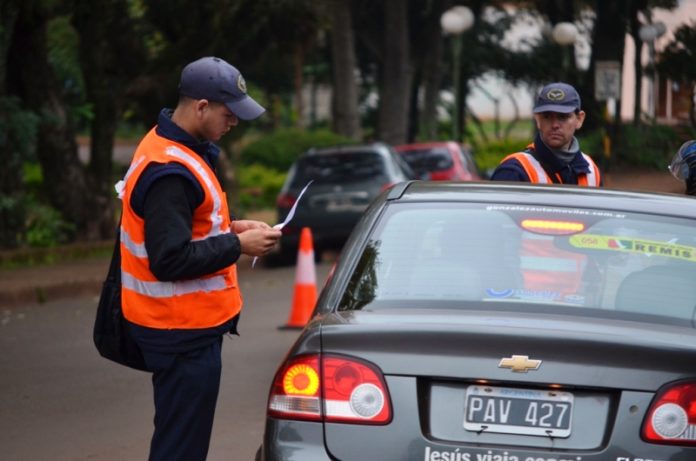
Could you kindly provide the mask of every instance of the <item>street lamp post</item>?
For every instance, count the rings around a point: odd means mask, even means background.
[[[453,106],[452,121],[452,136],[455,141],[460,141],[460,135],[459,106],[461,102],[461,85],[460,78],[462,42],[462,34],[472,26],[474,22],[474,18],[473,14],[469,8],[465,6],[454,6],[443,13],[440,19],[441,26],[445,34],[452,35],[453,71],[453,79],[455,87],[455,97]]]
[[[660,22],[645,24],[639,29],[639,36],[642,41],[648,44],[648,66],[651,72],[649,77],[650,83],[648,90],[648,102],[647,113],[650,118],[654,118],[655,114],[655,105],[654,96],[655,86],[654,69],[652,69],[655,61],[655,41],[666,32],[666,27],[664,23]]]
[[[577,28],[573,23],[567,22],[560,22],[555,25],[552,31],[552,37],[555,42],[564,47],[563,52],[563,77],[567,82],[570,69],[570,61],[571,51],[570,46],[574,44],[578,36]]]

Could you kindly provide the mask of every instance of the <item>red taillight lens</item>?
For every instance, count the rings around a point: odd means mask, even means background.
[[[288,194],[281,194],[283,195],[279,195],[277,199],[276,204],[279,208],[291,208],[295,203],[297,199],[295,196]]]
[[[696,445],[696,382],[688,382],[673,385],[660,392],[651,406],[643,425],[642,436],[647,442],[682,445]]]
[[[319,385],[320,381],[319,374],[320,370],[318,356],[305,356],[296,358],[292,361],[283,365],[276,375],[272,387],[268,404],[268,411],[269,415],[285,418],[319,420],[321,416],[321,402]]]
[[[359,422],[374,424],[387,424],[391,418],[391,409],[388,392],[380,371],[372,365],[358,360],[341,357],[323,357],[323,380],[325,415],[327,421]]]
[[[311,355],[293,358],[280,369],[275,378],[269,399],[268,412],[271,416],[287,419],[304,419],[363,424],[387,424],[391,419],[391,406],[387,389],[381,373],[374,365],[353,358],[334,356]]]

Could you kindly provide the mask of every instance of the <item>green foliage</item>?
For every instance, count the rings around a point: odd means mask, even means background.
[[[495,168],[504,157],[512,153],[524,150],[532,139],[506,139],[504,140],[494,140],[483,143],[479,143],[473,147],[473,156],[480,171],[488,171]]]
[[[657,70],[661,76],[666,77],[678,82],[693,82],[696,78],[696,23],[691,23],[693,24],[680,26],[674,33],[674,38],[660,54],[660,60],[657,66]]]
[[[27,218],[25,239],[27,244],[32,247],[51,247],[69,242],[75,229],[74,225],[65,221],[60,213],[55,209],[45,205],[37,203],[34,203],[27,207]]]
[[[686,134],[683,127],[679,133],[674,127],[659,125],[642,125],[638,127],[628,124],[620,127],[618,134],[613,136],[611,144],[612,153],[609,159],[604,158],[604,131],[600,130],[584,133],[578,133],[577,137],[582,150],[602,165],[608,159],[612,164],[639,168],[656,169],[664,169],[683,142],[687,140],[696,138],[696,132]],[[523,150],[533,138],[527,138],[516,137],[504,140],[493,140],[486,142],[476,142],[473,146],[474,158],[480,171],[489,171],[497,166],[501,159],[511,153]]]
[[[70,114],[79,126],[85,126],[94,116],[93,105],[85,101],[85,87],[78,50],[79,37],[75,30],[72,26],[68,15],[64,15],[55,18],[48,22],[47,32],[48,58],[51,65],[62,85],[62,93],[71,110]]]
[[[43,173],[40,164],[37,162],[25,162],[23,166],[23,179],[25,184],[31,187],[36,187],[40,186],[43,181]]]
[[[664,169],[683,142],[687,140],[671,126],[655,125],[642,126],[624,125],[621,129],[620,134],[613,139],[612,154],[616,163],[652,168]]]
[[[252,210],[265,209],[274,207],[276,198],[282,186],[286,176],[286,172],[282,172],[259,164],[242,165],[236,169],[238,188],[237,206],[239,211],[242,215],[247,211]]]
[[[0,247],[7,248],[15,248],[20,242],[24,227],[26,213],[25,198],[26,193],[23,178],[22,166],[25,159],[35,157],[35,149],[38,117],[34,114],[25,110],[16,98],[0,98],[0,162],[3,166],[0,172]]]
[[[300,154],[313,147],[319,147],[339,144],[354,143],[350,139],[327,130],[308,131],[294,128],[278,130],[251,143],[244,148],[240,155],[241,165],[250,165],[256,163],[280,171],[286,171]]]

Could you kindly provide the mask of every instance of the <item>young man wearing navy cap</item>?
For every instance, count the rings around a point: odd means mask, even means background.
[[[164,109],[159,113],[158,123],[140,142],[126,176],[117,186],[123,209],[120,233],[121,241],[122,306],[129,330],[141,349],[148,369],[152,372],[155,410],[154,428],[149,457],[150,461],[203,461],[207,457],[221,375],[221,346],[224,333],[236,334],[242,299],[237,278],[236,262],[242,254],[259,257],[271,250],[282,233],[263,222],[233,219],[228,209],[226,195],[216,177],[215,170],[219,149],[214,143],[242,120],[251,120],[260,116],[265,110],[247,94],[245,81],[237,69],[220,58],[206,57],[188,64],[182,71],[179,89],[180,97],[175,110]]]
[[[578,141],[574,135],[576,130],[581,128],[586,114],[581,108],[581,99],[575,88],[566,83],[558,82],[546,85],[538,94],[533,111],[538,132],[533,143],[529,144],[524,151],[511,154],[503,159],[491,176],[491,180],[542,183],[550,183],[573,184],[585,186],[598,186],[602,183],[599,169],[592,159],[581,151]]]

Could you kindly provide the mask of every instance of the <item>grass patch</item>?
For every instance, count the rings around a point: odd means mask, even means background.
[[[0,269],[11,269],[21,267],[28,267],[42,265],[48,265],[66,261],[79,260],[101,257],[110,257],[113,251],[114,245],[114,241],[107,241],[78,243],[46,248],[26,248],[0,251]]]

